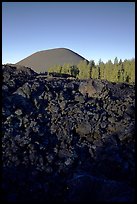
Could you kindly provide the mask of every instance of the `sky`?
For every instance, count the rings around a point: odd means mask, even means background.
[[[96,64],[100,59],[105,62],[111,59],[113,62],[115,57],[119,59],[130,59],[135,57],[135,2],[2,2],[2,64],[11,63],[15,63],[38,51],[59,48],[66,48],[70,49],[84,57],[88,60],[94,60]]]

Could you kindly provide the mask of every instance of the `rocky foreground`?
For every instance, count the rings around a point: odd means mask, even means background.
[[[31,202],[33,203],[48,202],[58,203],[67,202],[73,203],[78,202],[86,203],[94,201],[97,202],[130,202],[134,201],[135,175],[135,87],[132,85],[111,83],[106,81],[94,80],[83,80],[56,78],[51,78],[39,76],[29,68],[18,68],[4,64],[2,67],[3,74],[2,95],[2,160],[3,164],[2,173],[2,202]]]

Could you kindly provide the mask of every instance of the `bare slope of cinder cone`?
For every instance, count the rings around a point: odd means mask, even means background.
[[[28,67],[32,69],[37,73],[44,72],[48,71],[48,68],[52,67],[55,65],[61,65],[68,64],[77,65],[80,61],[85,60],[86,60],[85,58],[76,53],[71,50],[64,48],[55,48],[57,49],[53,49],[41,51],[35,53],[20,61],[15,64]]]

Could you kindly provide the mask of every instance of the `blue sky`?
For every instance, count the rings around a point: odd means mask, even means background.
[[[15,63],[32,54],[37,51],[63,47],[71,49],[89,60],[95,60],[96,63],[101,58],[104,62],[110,59],[113,61],[116,56],[119,59],[130,59],[135,56],[135,3],[133,2],[81,2],[9,2],[3,2],[2,5],[2,63]]]

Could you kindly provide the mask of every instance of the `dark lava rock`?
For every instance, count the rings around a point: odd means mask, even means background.
[[[2,65],[3,76],[2,93],[2,193],[2,202],[45,202],[49,203],[54,202],[70,202],[74,203],[87,202],[134,202],[135,192],[135,86],[122,83],[110,83],[110,82],[92,79],[87,80],[67,79],[53,77],[49,78],[37,74],[28,68],[8,65]]]
[[[67,196],[68,200],[70,203],[81,202],[90,203],[91,201],[100,202],[114,202],[112,201],[119,202],[133,202],[134,200],[134,190],[131,188],[130,188],[123,183],[117,182],[112,180],[108,180],[93,176],[91,176],[85,173],[80,174],[76,175],[75,176],[73,179],[69,180],[68,179],[67,188]]]

